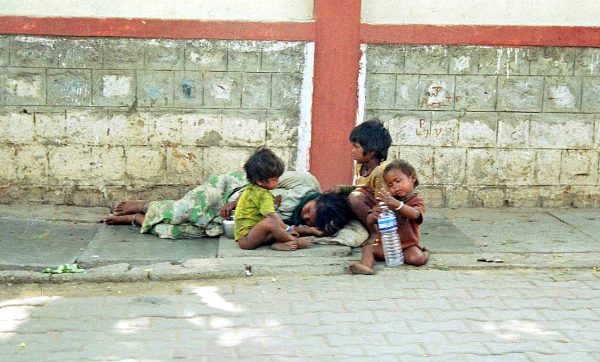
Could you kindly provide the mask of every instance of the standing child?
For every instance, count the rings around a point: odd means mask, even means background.
[[[375,195],[377,191],[382,189],[384,184],[383,175],[383,171],[386,165],[387,154],[392,141],[389,131],[385,128],[382,122],[377,119],[373,119],[356,126],[351,132],[349,138],[352,145],[352,156],[356,163],[354,186],[344,185],[332,188],[333,192],[348,194],[348,202],[359,220],[369,229],[370,233],[367,243],[374,243],[376,236],[376,230],[368,226],[367,219],[368,213],[376,203]]]
[[[426,264],[429,258],[428,248],[419,246],[419,227],[424,221],[425,206],[423,201],[413,189],[419,184],[415,168],[407,162],[402,160],[396,160],[391,162],[385,167],[383,175],[387,189],[378,192],[377,198],[396,214],[399,235],[404,256],[405,264],[420,266]],[[372,267],[374,259],[384,260],[383,248],[379,237],[374,244],[368,243],[363,247],[361,261],[349,266],[350,272],[354,274],[374,274]],[[378,204],[368,215],[368,224],[372,227],[376,226],[377,220],[382,212],[381,208]]]
[[[284,165],[281,159],[270,150],[266,148],[260,148],[245,162],[244,167],[249,183],[245,188],[238,201],[235,210],[234,237],[241,249],[255,249],[261,245],[272,244],[273,250],[293,251],[299,248],[305,248],[311,245],[311,238],[297,238],[288,233],[289,228],[275,212],[274,198],[268,191],[277,187],[280,177],[284,171]]]

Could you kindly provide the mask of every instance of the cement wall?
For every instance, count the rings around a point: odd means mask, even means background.
[[[0,203],[28,201],[58,204],[101,205],[123,198],[176,198],[208,175],[238,169],[256,146],[268,145],[285,160],[287,168],[293,169],[306,150],[299,149],[300,110],[305,66],[305,49],[308,43],[292,42],[274,42],[92,38],[67,38],[0,36],[0,195]]]
[[[424,24],[447,25],[541,25],[586,26],[598,26],[600,15],[600,3],[592,1],[577,2],[570,0],[504,0],[500,1],[480,0],[465,0],[457,2],[451,2],[440,0],[432,0],[425,2],[406,0],[362,0],[362,22],[373,24]]]
[[[311,169],[327,187],[337,181],[348,182],[352,171],[346,133],[356,122],[376,116],[386,121],[395,141],[389,156],[410,159],[421,173],[421,190],[430,206],[600,206],[599,168],[600,130],[600,40],[597,29],[600,5],[588,2],[583,6],[567,0],[503,1],[467,0],[460,3],[371,0],[352,0],[341,5],[327,0],[183,1],[125,2],[92,0],[84,2],[17,1],[0,0],[0,69],[0,203],[24,201],[82,205],[103,205],[121,198],[175,198],[208,175],[239,168],[252,149],[263,144],[275,149],[291,169]],[[361,42],[364,49],[361,75],[355,66]],[[529,48],[497,48],[484,45],[537,45]],[[353,95],[358,77],[358,103]],[[326,56],[314,57],[314,49]]]
[[[363,47],[364,108],[364,119],[378,117],[386,123],[394,139],[389,158],[403,158],[411,161],[418,170],[423,192],[429,205],[454,207],[473,206],[492,207],[506,205],[523,207],[532,206],[600,206],[600,48],[498,48],[478,46],[427,46],[371,45]]]

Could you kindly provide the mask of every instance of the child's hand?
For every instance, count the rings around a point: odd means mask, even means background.
[[[376,199],[382,202],[391,209],[395,208],[397,206],[398,202],[388,191],[382,189],[377,192]]]
[[[341,187],[339,186],[333,186],[327,191],[330,192],[337,194],[340,194],[341,192]]]
[[[368,216],[374,218],[375,222],[380,217],[383,212],[382,207],[379,205],[375,205],[370,211]]]
[[[282,195],[278,195],[274,197],[274,204],[277,209],[281,204],[282,200]]]
[[[229,219],[230,217],[230,213],[235,209],[237,202],[235,201],[231,201],[222,206],[220,210],[219,209],[219,213],[223,220],[224,219]]]
[[[298,226],[294,229],[302,236],[312,236],[321,237],[326,236],[324,232],[318,228],[317,227],[305,226]]]
[[[316,227],[310,227],[310,233],[307,235],[312,235],[317,237],[321,237],[325,236],[325,233],[323,231]]]

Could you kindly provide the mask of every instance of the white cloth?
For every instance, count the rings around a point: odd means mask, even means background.
[[[336,244],[349,246],[350,247],[358,247],[364,243],[368,239],[369,233],[367,229],[357,220],[351,220],[345,227],[340,230],[335,234],[331,236],[323,237],[316,239],[315,243],[320,244],[336,245]]]

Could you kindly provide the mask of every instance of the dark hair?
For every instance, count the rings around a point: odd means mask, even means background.
[[[279,177],[283,174],[285,167],[283,161],[269,149],[262,147],[255,151],[245,163],[244,168],[247,178],[249,182],[255,184],[259,181],[266,181],[270,178]]]
[[[414,177],[415,179],[414,185],[415,187],[419,185],[419,183],[416,171],[414,167],[406,161],[402,160],[393,160],[387,164],[383,172],[383,177],[390,171],[394,169],[400,170],[402,172],[406,175],[410,177]]]
[[[346,198],[338,194],[329,192],[330,193],[323,193],[316,198],[316,215],[315,226],[322,230],[327,234],[333,234],[345,226],[354,216],[353,212],[347,202]]]
[[[375,118],[362,123],[354,128],[351,132],[349,137],[350,141],[360,144],[365,154],[372,151],[375,152],[375,156],[378,160],[382,161],[387,159],[388,150],[392,142],[391,135],[380,120]]]

